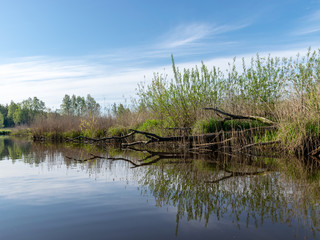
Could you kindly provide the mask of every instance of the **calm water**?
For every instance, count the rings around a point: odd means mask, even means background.
[[[140,152],[129,150],[124,152],[114,149],[102,149],[86,146],[81,147],[66,145],[57,146],[42,144],[37,144],[10,138],[0,138],[0,239],[14,240],[19,239],[193,239],[319,239],[320,223],[319,198],[316,192],[318,187],[308,187],[319,180],[318,170],[306,171],[303,167],[291,166],[283,160],[265,159],[248,159],[227,157],[189,156],[178,154]],[[102,157],[85,161],[77,161],[93,158],[92,154]],[[256,175],[242,174],[249,172],[262,172]],[[303,174],[311,174],[305,182]]]

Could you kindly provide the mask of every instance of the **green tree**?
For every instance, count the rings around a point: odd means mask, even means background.
[[[13,114],[13,120],[15,124],[16,125],[17,125],[21,124],[23,120],[26,120],[24,119],[23,118],[23,113],[20,105],[18,105]]]
[[[86,103],[86,109],[87,113],[85,114],[90,115],[90,114],[96,116],[100,114],[100,106],[90,94],[88,94],[86,98],[85,105]]]
[[[77,105],[76,114],[77,116],[81,116],[85,115],[86,105],[85,98],[80,96],[77,96],[76,99]]]
[[[126,107],[125,107],[121,102],[118,106],[115,102],[112,106],[112,112],[115,116],[119,117],[125,115],[126,113],[130,113],[130,109]]]
[[[66,115],[87,116],[92,115],[96,116],[100,114],[100,106],[90,94],[87,95],[86,100],[85,98],[80,96],[72,95],[72,97],[66,94],[64,97],[60,106],[61,108],[61,113]]]
[[[61,113],[67,115],[73,115],[74,111],[72,104],[72,100],[69,95],[66,94],[63,99],[62,102],[61,106],[60,104],[61,109]]]
[[[18,105],[12,101],[11,101],[10,105],[8,107],[8,112],[7,116],[8,126],[14,126],[15,123],[13,117],[16,110],[18,106]]]
[[[4,126],[4,117],[2,113],[0,113],[0,128],[3,128]]]

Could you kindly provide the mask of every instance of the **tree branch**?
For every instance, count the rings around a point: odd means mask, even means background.
[[[231,118],[232,119],[226,119],[224,120],[239,119],[245,119],[254,120],[270,125],[275,125],[276,123],[266,118],[258,116],[252,116],[236,115],[228,113],[225,112],[216,108],[208,107],[202,109],[207,110],[212,110],[219,113],[227,116]]]

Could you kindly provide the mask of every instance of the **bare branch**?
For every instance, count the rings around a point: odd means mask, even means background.
[[[239,119],[245,119],[254,120],[267,124],[271,125],[275,125],[276,123],[270,120],[263,117],[257,116],[250,116],[236,115],[228,113],[225,112],[216,108],[208,107],[202,109],[207,110],[212,110],[216,112],[220,113],[229,117],[230,117],[230,119],[226,119],[224,120]]]

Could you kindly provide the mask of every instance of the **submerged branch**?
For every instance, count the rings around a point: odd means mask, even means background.
[[[263,146],[277,144],[281,142],[280,140],[276,140],[276,141],[263,142],[259,142],[246,145],[240,148],[239,150],[242,150],[248,148],[259,146]]]

